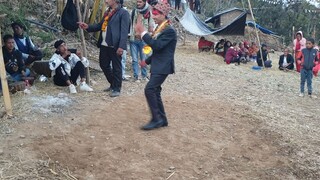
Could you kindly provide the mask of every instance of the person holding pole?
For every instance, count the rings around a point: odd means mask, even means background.
[[[107,80],[110,84],[110,87],[105,90],[111,92],[110,97],[116,97],[120,95],[121,88],[122,84],[122,66],[121,62],[123,53],[127,48],[127,41],[130,23],[130,17],[128,11],[122,8],[120,4],[120,0],[105,0],[105,2],[108,6],[108,7],[101,22],[97,23],[98,24],[89,25],[83,22],[78,22],[80,28],[88,31],[89,32],[95,32],[100,31],[100,35],[97,44],[100,49],[99,60],[100,66],[103,71],[105,76]],[[110,67],[112,62],[112,68]]]
[[[306,48],[306,40],[303,36],[303,35],[302,31],[298,31],[295,36],[295,38],[293,42],[293,49],[295,56],[296,68],[297,72],[300,72],[301,67],[298,62],[298,58],[301,54],[302,49]]]
[[[148,45],[144,47],[144,52],[149,55],[150,52],[151,56],[145,61],[141,61],[141,65],[143,68],[147,64],[151,64],[151,74],[150,79],[145,88],[145,94],[152,116],[151,121],[146,125],[141,128],[144,130],[150,130],[161,127],[168,126],[168,123],[163,104],[161,97],[161,86],[168,76],[169,74],[173,74],[175,72],[174,67],[174,55],[176,47],[177,41],[177,36],[176,32],[172,26],[171,26],[167,16],[168,16],[170,9],[170,5],[167,3],[158,2],[152,9],[152,17],[157,25],[156,29],[150,36],[147,30],[141,22],[136,24],[135,29],[137,35],[140,35],[142,40]]]

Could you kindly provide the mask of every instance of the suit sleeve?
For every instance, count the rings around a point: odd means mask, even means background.
[[[125,50],[127,49],[127,42],[129,30],[130,24],[130,17],[128,11],[124,11],[124,13],[122,14],[120,22],[121,22],[120,27],[121,25],[120,29],[121,33],[120,31],[120,37],[119,48],[121,48]]]
[[[294,63],[294,59],[292,55],[290,53],[289,58],[289,62],[287,63],[292,63],[293,64]]]
[[[89,25],[88,29],[86,30],[89,32],[96,32],[101,30],[103,22],[104,22],[104,17],[100,22],[95,24]]]
[[[153,39],[149,34],[145,34],[142,38],[148,45],[150,45],[153,50],[158,51],[162,49],[168,45],[172,40],[176,38],[176,34],[174,30],[170,28],[171,29],[165,30],[168,31],[164,33],[159,36],[158,39]]]
[[[282,54],[279,59],[279,67],[282,67],[282,62],[283,64],[282,60],[282,56],[283,58]]]

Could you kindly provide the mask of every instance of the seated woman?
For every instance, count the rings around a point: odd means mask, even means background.
[[[93,91],[93,89],[87,85],[85,81],[86,79],[85,68],[89,66],[89,62],[88,61],[85,57],[81,57],[81,59],[75,54],[70,52],[67,47],[66,43],[63,40],[59,40],[54,43],[54,47],[56,48],[56,52],[55,53],[51,58],[49,62],[49,67],[52,71],[54,80],[54,83],[59,86],[68,86],[69,88],[70,93],[77,93],[76,87],[75,87],[77,79],[78,79],[80,75],[80,91],[89,91],[87,92]]]
[[[216,52],[216,54],[221,56],[224,57],[224,45],[225,41],[226,40],[222,39],[216,44],[215,48]]]
[[[292,55],[288,53],[290,52],[289,51],[288,48],[284,49],[283,54],[283,55],[280,56],[279,61],[279,69],[282,70],[293,70],[294,68],[294,59]]]
[[[250,57],[251,61],[256,61],[257,59],[257,54],[259,50],[259,49],[255,43],[253,41],[252,43],[248,50],[249,51],[248,55],[249,53],[249,59]]]
[[[3,55],[5,66],[6,72],[11,76],[14,81],[22,81],[22,78],[30,76],[30,70],[27,68],[25,68],[25,65],[22,59],[22,53],[16,49],[15,48],[15,44],[14,37],[11,35],[5,35],[3,38],[4,46],[2,47]]]
[[[205,39],[206,38],[202,36],[199,40],[198,44],[198,48],[199,52],[207,51],[205,52],[207,52],[211,50],[212,49],[214,49],[214,42],[209,41]]]
[[[231,45],[231,47],[229,47],[226,53],[225,60],[225,61],[227,64],[234,63],[238,63],[235,65],[239,65],[240,63],[239,52],[239,48],[237,47],[237,43],[233,43],[235,44]]]

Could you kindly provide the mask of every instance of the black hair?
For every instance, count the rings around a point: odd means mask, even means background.
[[[11,26],[13,30],[15,26],[19,26],[21,29],[25,30],[25,25],[24,27],[21,23],[17,22],[13,22],[11,25]]]
[[[5,44],[9,39],[14,39],[14,38],[11,34],[7,34],[5,36],[4,34],[3,40]]]
[[[315,40],[312,38],[308,38],[307,41],[309,41],[313,44],[315,44]]]

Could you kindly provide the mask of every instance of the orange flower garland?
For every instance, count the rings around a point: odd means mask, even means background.
[[[116,10],[117,9],[112,10],[112,12],[109,8],[106,13],[108,15],[105,16],[103,24],[102,23],[101,31],[105,32],[107,28],[108,24],[109,21],[111,17],[115,14]]]

